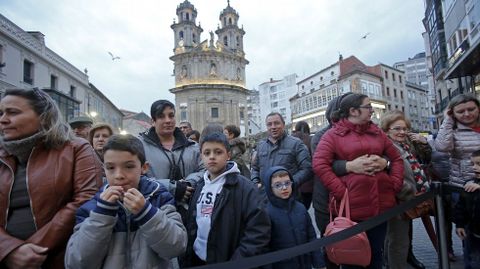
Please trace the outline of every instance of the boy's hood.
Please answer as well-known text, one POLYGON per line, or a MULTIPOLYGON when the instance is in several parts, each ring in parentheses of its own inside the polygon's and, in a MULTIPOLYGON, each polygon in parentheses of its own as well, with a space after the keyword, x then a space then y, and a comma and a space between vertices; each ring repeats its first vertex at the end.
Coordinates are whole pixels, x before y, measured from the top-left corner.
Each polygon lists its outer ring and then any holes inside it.
MULTIPOLYGON (((233 161, 227 161, 227 164, 224 172, 215 179, 216 180, 220 178, 220 177, 224 177, 228 174, 233 173, 240 173, 240 171, 238 168, 237 164, 233 161)), ((208 176, 210 172, 206 171, 204 175, 204 179, 205 183, 211 183, 211 181, 208 176)))
POLYGON ((277 207, 285 208, 289 208, 289 205, 295 201, 294 198, 295 188, 296 188, 294 183, 293 178, 289 171, 285 168, 281 166, 274 166, 270 168, 264 173, 263 180, 263 185, 268 198, 271 204, 277 207), (292 182, 292 192, 291 196, 287 199, 282 199, 274 195, 271 185, 272 175, 279 171, 286 171, 288 174, 292 182))

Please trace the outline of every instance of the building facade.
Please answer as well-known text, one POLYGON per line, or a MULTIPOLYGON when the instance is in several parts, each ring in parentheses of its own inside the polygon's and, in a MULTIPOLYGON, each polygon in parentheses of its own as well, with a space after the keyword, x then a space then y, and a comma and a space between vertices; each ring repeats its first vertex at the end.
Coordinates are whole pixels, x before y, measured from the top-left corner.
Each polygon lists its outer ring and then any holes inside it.
POLYGON ((270 80, 259 85, 260 119, 259 123, 262 131, 266 131, 267 129, 265 121, 267 115, 272 112, 277 112, 281 114, 285 121, 287 125, 291 123, 291 111, 290 106, 289 99, 296 94, 297 90, 296 77, 298 76, 295 74, 290 74, 279 80, 274 80, 272 77, 270 80))
POLYGON ((247 136, 255 134, 261 132, 261 122, 263 121, 261 116, 260 107, 260 102, 259 91, 254 89, 249 92, 249 94, 247 97, 247 110, 248 128, 246 132, 245 133, 247 136))
POLYGON ((56 101, 64 118, 68 120, 73 117, 81 115, 94 116, 94 121, 105 121, 117 129, 122 128, 122 120, 123 114, 97 89, 89 83, 87 71, 81 71, 46 46, 44 35, 40 32, 27 32, 0 14, 0 92, 10 88, 22 88, 27 89, 36 87, 45 91, 56 101))
POLYGON ((374 112, 371 120, 378 124, 385 111, 396 110, 403 111, 412 122, 414 130, 423 130, 428 122, 428 109, 420 102, 426 102, 427 94, 425 87, 405 83, 405 72, 384 64, 372 66, 367 66, 354 56, 344 59, 340 56, 339 61, 324 69, 298 82, 298 94, 290 99, 292 110, 292 122, 305 121, 310 125, 312 132, 316 132, 328 124, 325 114, 328 103, 334 98, 349 92, 364 94, 369 96, 374 112), (412 111, 408 111, 411 105, 412 111))
POLYGON ((434 81, 435 95, 435 111, 436 123, 438 126, 443 118, 443 112, 447 107, 450 100, 455 96, 462 93, 474 93, 478 96, 480 88, 479 74, 480 70, 480 64, 478 60, 480 57, 479 33, 480 11, 480 2, 477 0, 451 0, 447 1, 437 0, 425 0, 425 16, 423 21, 426 31, 425 39, 428 40, 428 48, 431 53, 431 64, 434 81))
POLYGON ((201 130, 209 123, 218 123, 222 125, 233 124, 239 126, 241 130, 247 130, 246 101, 248 91, 245 86, 245 68, 248 63, 243 48, 243 36, 246 32, 238 26, 239 14, 231 7, 229 1, 227 7, 219 14, 220 24, 216 31, 217 41, 215 41, 214 33, 210 32, 210 39, 201 41, 201 34, 203 30, 200 25, 196 23, 197 11, 189 1, 185 0, 176 8, 177 20, 171 26, 174 33, 174 55, 170 58, 174 63, 175 87, 169 90, 175 95, 175 101, 179 117, 177 115, 177 121, 189 121, 194 129, 201 130))

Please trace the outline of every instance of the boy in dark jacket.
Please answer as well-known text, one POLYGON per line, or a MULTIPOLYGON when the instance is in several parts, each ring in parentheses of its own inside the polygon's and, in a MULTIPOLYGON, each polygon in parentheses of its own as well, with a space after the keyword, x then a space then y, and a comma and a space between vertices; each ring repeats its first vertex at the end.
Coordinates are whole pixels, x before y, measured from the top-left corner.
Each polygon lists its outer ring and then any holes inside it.
POLYGON ((104 148, 104 165, 107 182, 93 198, 78 209, 76 215, 76 223, 73 234, 68 242, 65 257, 65 268, 85 268, 171 268, 170 258, 179 256, 184 252, 187 242, 187 233, 181 221, 180 214, 176 212, 173 197, 163 185, 142 175, 148 168, 142 143, 139 139, 131 135, 115 135, 110 137, 104 148))
POLYGON ((262 199, 257 188, 251 181, 240 175, 239 170, 235 162, 228 161, 230 157, 229 146, 226 136, 222 133, 215 132, 207 135, 201 141, 200 149, 203 162, 207 170, 203 178, 198 184, 192 197, 189 208, 187 225, 188 237, 188 243, 186 255, 183 259, 182 266, 186 267, 217 263, 257 255, 267 251, 270 238, 270 221, 263 207, 262 199))
POLYGON ((466 269, 480 269, 480 150, 472 152, 471 159, 476 178, 472 181, 466 183, 464 187, 465 191, 460 198, 459 202, 456 204, 456 208, 454 218, 456 225, 456 233, 464 242, 464 260, 466 269))
MULTIPOLYGON (((306 243, 316 239, 316 234, 310 217, 303 204, 295 200, 292 196, 294 183, 290 174, 283 166, 274 166, 267 170, 264 177, 264 183, 265 189, 269 202, 267 206, 267 210, 272 224, 272 229, 270 245, 270 250, 274 251, 306 243)), ((325 263, 321 249, 313 252, 285 260, 272 264, 272 269, 290 269, 295 268, 300 269, 325 268, 325 263)))

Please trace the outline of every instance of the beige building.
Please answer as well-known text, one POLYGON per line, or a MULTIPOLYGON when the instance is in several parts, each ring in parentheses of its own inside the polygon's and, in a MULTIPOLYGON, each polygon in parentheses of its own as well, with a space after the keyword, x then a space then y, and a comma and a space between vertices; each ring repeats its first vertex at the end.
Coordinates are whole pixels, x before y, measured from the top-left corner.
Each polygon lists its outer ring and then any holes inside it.
POLYGON ((122 119, 123 115, 115 105, 98 89, 89 82, 87 70, 81 71, 46 46, 45 37, 41 32, 29 32, 25 31, 5 17, 0 14, 0 93, 10 88, 38 88, 47 92, 56 102, 66 120, 79 115, 88 115, 96 121, 101 121, 109 123, 117 130, 122 129, 122 119))
POLYGON ((328 124, 325 115, 326 108, 329 102, 334 98, 348 92, 361 93, 369 96, 374 110, 372 121, 378 124, 384 112, 397 109, 403 111, 412 122, 412 127, 416 130, 428 130, 429 110, 427 104, 427 91, 424 87, 413 84, 405 83, 404 72, 384 64, 380 64, 373 66, 367 66, 354 56, 344 59, 341 55, 338 62, 298 82, 298 94, 290 99, 292 110, 292 119, 293 125, 299 121, 306 121, 310 126, 312 132, 316 132, 328 124))
POLYGON ((329 102, 336 97, 348 92, 353 92, 366 94, 370 96, 371 102, 374 109, 374 115, 373 120, 377 122, 381 115, 385 112, 386 104, 381 92, 382 86, 381 82, 382 78, 378 75, 369 67, 365 65, 354 56, 344 59, 340 56, 339 61, 324 69, 298 82, 298 94, 291 98, 290 101, 292 108, 292 125, 299 121, 305 121, 311 126, 311 132, 316 132, 328 124, 325 115, 326 108, 329 102))
POLYGON ((245 68, 248 63, 243 50, 243 40, 244 30, 238 26, 239 14, 229 5, 219 14, 220 24, 215 33, 217 37, 215 42, 214 32, 210 32, 210 39, 201 41, 202 28, 196 23, 197 11, 190 1, 186 0, 177 7, 176 13, 178 22, 174 22, 171 27, 174 32, 174 55, 170 58, 174 63, 175 87, 169 90, 175 94, 178 121, 190 121, 193 129, 202 130, 208 123, 218 123, 223 125, 232 124, 239 126, 243 134, 248 127, 248 121, 246 115, 246 99, 248 92, 245 86, 245 68))

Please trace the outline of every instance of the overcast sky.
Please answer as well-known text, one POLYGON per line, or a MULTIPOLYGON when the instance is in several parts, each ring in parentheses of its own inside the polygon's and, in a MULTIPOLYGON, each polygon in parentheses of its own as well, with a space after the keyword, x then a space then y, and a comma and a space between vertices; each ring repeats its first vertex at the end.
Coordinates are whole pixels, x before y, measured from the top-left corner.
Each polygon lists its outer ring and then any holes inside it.
MULTIPOLYGON (((167 91, 174 87, 173 64, 169 57, 173 55, 173 32, 170 27, 176 17, 176 6, 184 1, 164 0, 80 0, 0 0, 0 11, 5 16, 26 31, 40 31, 45 35, 46 45, 80 70, 87 68, 90 82, 102 91, 117 107, 135 111, 149 111, 150 104, 157 99, 174 100, 174 95, 167 91), (108 51, 122 58, 112 61, 108 51)), ((389 65, 407 59, 425 50, 421 33, 425 31, 421 21, 424 15, 424 1, 420 0, 243 0, 231 0, 231 5, 240 14, 239 25, 243 25, 246 33, 244 37, 244 50, 250 63, 246 68, 247 88, 252 89, 271 78, 280 79, 289 74, 296 73, 302 79, 336 62, 339 51, 345 58, 353 54, 367 65, 374 65, 381 62, 389 65), (366 39, 360 38, 370 32, 366 39)), ((227 5, 227 0, 190 0, 198 12, 197 18, 203 29, 201 40, 209 38, 208 32, 216 29, 219 22, 219 14, 227 5)))

